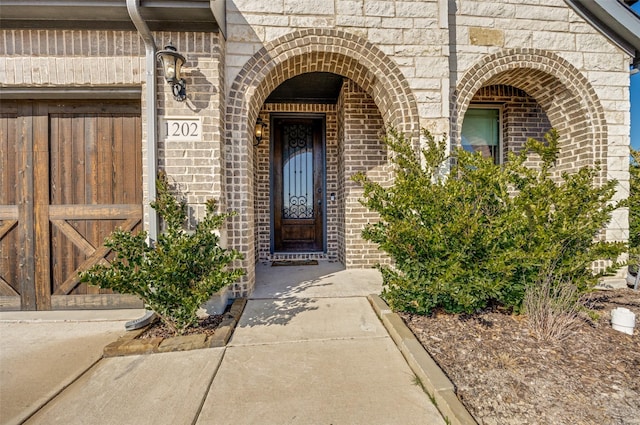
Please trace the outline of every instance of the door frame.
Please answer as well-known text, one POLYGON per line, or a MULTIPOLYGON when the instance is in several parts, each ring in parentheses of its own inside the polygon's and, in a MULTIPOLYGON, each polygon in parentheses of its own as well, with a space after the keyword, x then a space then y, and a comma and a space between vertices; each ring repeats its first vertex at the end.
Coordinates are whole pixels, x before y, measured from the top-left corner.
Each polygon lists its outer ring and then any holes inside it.
MULTIPOLYGON (((275 201, 274 196, 275 190, 274 167, 275 163, 274 159, 275 151, 275 130, 276 126, 275 121, 278 119, 313 119, 321 121, 321 159, 322 167, 321 171, 322 189, 322 251, 310 251, 313 253, 327 253, 327 215, 326 188, 327 184, 326 149, 326 113, 284 113, 271 113, 269 119, 269 205, 270 209, 269 213, 270 245, 270 254, 276 254, 281 252, 275 251, 275 201)), ((308 251, 287 251, 281 253, 290 255, 309 253, 308 251)))

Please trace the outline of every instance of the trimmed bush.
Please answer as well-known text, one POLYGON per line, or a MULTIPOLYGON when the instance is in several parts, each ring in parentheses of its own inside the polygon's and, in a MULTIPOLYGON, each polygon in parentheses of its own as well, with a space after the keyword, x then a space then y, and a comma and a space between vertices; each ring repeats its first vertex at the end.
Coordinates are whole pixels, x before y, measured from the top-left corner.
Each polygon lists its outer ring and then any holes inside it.
POLYGON ((524 151, 517 155, 511 152, 505 165, 495 165, 492 160, 458 149, 448 156, 445 140, 437 140, 425 129, 423 134, 426 145, 418 155, 408 140, 392 129, 384 139, 392 154, 395 175, 393 187, 385 187, 360 174, 353 178, 364 186, 363 205, 379 214, 381 221, 367 225, 363 232, 364 238, 378 244, 393 260, 393 266, 379 266, 384 280, 383 296, 395 310, 426 314, 439 307, 449 312, 474 312, 494 303, 517 311, 521 308, 526 288, 553 275, 553 281, 570 281, 583 293, 593 287, 601 276, 620 266, 614 262, 625 249, 624 244, 599 241, 597 237, 617 205, 610 202, 617 182, 611 181, 600 187, 593 185, 600 169, 587 167, 555 179, 552 172, 558 153, 558 135, 551 131, 545 143, 529 139, 524 151), (613 261, 612 266, 597 274, 592 271, 592 263, 599 260, 613 261), (541 165, 533 169, 526 166, 529 152, 534 152, 541 165))
POLYGON ((81 275, 82 281, 125 294, 133 294, 142 299, 146 308, 155 312, 170 329, 179 334, 197 322, 197 310, 217 291, 233 283, 243 274, 242 270, 229 268, 230 263, 242 257, 240 253, 220 247, 217 231, 230 214, 216 214, 216 204, 212 199, 207 202, 206 215, 197 225, 194 232, 185 232, 184 227, 187 217, 186 205, 171 194, 166 175, 162 172, 157 180, 158 197, 151 205, 157 211, 165 226, 165 231, 159 236, 156 245, 152 246, 147 243, 147 232, 143 231, 137 234, 116 230, 105 240, 105 245, 113 250, 115 257, 110 265, 97 265, 81 275))

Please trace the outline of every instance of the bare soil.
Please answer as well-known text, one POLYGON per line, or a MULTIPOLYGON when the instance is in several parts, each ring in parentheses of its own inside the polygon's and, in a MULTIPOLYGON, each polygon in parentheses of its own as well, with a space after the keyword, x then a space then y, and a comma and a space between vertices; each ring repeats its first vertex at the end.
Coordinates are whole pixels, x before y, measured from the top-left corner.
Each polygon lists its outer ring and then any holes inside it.
POLYGON ((525 317, 508 314, 494 309, 471 315, 455 315, 436 313, 428 317, 404 314, 403 319, 455 385, 458 396, 479 424, 583 424, 604 425, 613 424, 640 425, 640 322, 632 336, 612 329, 610 322, 610 311, 616 307, 625 307, 636 313, 636 323, 640 321, 640 292, 629 289, 594 292, 588 305, 599 315, 598 319, 582 316, 575 331, 563 341, 543 342, 536 339, 530 331, 525 317))
MULTIPOLYGON (((225 315, 210 315, 199 320, 197 324, 186 329, 182 335, 202 334, 203 333, 209 336, 214 334, 216 329, 220 325, 225 315)), ((143 333, 138 336, 139 339, 158 337, 167 338, 177 336, 164 323, 159 320, 155 320, 143 333)))

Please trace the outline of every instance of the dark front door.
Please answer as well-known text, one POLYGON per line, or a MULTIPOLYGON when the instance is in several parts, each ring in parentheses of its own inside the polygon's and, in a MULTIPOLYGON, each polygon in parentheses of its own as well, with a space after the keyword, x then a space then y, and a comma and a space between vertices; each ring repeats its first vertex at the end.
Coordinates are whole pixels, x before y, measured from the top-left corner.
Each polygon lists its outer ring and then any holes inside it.
POLYGON ((323 143, 323 118, 276 118, 274 122, 273 169, 274 248, 276 252, 310 252, 323 250, 323 201, 324 195, 323 184, 324 166, 323 143))

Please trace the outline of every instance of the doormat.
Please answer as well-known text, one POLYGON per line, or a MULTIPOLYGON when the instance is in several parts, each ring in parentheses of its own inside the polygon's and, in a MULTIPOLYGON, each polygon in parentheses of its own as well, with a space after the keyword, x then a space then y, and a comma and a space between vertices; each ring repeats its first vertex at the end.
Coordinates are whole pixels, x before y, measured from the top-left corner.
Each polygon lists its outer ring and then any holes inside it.
POLYGON ((316 260, 282 260, 278 261, 272 261, 271 267, 281 266, 301 266, 318 265, 318 261, 316 260))

